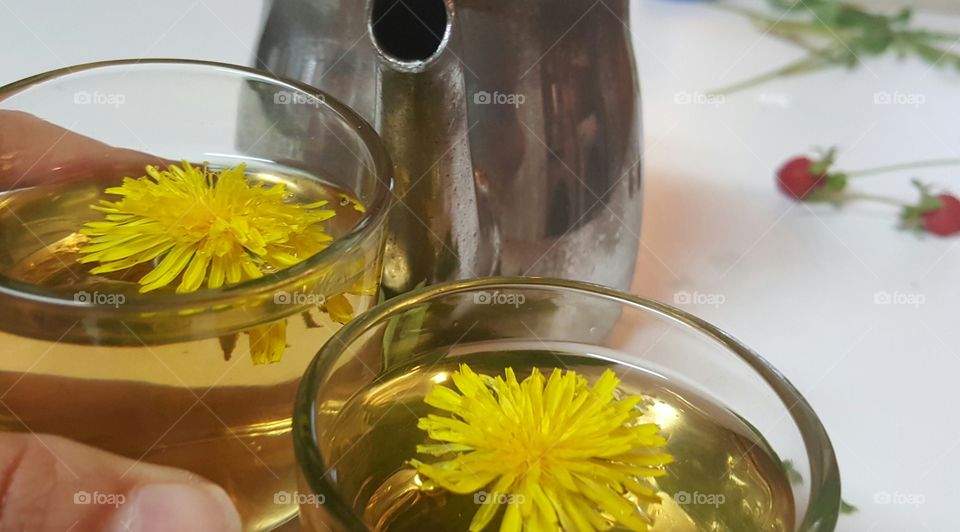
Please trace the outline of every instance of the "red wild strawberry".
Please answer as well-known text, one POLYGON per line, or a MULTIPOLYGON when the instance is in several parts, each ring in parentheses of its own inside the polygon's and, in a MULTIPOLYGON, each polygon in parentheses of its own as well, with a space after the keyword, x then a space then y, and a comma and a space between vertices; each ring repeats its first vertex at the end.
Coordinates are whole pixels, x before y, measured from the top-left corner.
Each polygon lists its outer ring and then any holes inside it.
POLYGON ((929 211, 921 214, 924 229, 929 232, 941 236, 948 236, 955 233, 960 232, 960 199, 950 194, 940 194, 938 197, 940 205, 936 210, 929 211))
POLYGON ((815 199, 810 196, 818 192, 816 199, 829 199, 828 195, 818 193, 824 187, 827 194, 840 192, 846 185, 847 175, 839 172, 830 173, 829 171, 834 162, 836 152, 835 148, 829 148, 819 160, 812 160, 806 157, 800 156, 790 159, 778 170, 777 175, 779 188, 790 197, 799 200, 815 199))
POLYGON ((904 206, 901 216, 903 226, 910 229, 921 230, 941 236, 948 236, 960 231, 960 199, 950 193, 931 194, 929 187, 919 181, 915 180, 913 182, 920 192, 920 199, 916 204, 904 206))
POLYGON ((826 182, 826 173, 815 174, 810 168, 816 163, 807 157, 797 157, 790 160, 778 170, 777 175, 779 188, 785 193, 795 199, 802 200, 826 182))
POLYGON ((778 186, 782 192, 794 199, 804 201, 828 201, 839 207, 848 200, 869 200, 900 205, 902 227, 943 236, 947 236, 960 233, 960 198, 950 193, 932 194, 928 186, 917 180, 913 181, 920 193, 920 200, 913 204, 906 204, 894 198, 856 192, 846 193, 849 179, 877 174, 895 172, 917 168, 960 165, 960 159, 941 159, 894 164, 853 171, 840 171, 832 168, 835 162, 836 148, 829 148, 818 160, 799 155, 790 159, 776 172, 778 186))

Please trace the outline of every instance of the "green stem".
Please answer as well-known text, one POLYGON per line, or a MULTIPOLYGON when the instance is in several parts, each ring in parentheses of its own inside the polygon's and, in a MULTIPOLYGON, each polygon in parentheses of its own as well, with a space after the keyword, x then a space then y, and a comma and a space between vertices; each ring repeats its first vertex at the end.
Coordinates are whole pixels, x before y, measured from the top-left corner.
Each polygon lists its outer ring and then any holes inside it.
POLYGON ((788 20, 765 19, 764 22, 768 25, 766 29, 773 34, 781 32, 804 33, 810 35, 821 37, 826 39, 835 40, 839 37, 838 33, 844 31, 839 28, 832 28, 823 24, 818 21, 809 22, 788 20))
POLYGON ((918 38, 922 40, 947 41, 955 41, 960 39, 960 34, 938 32, 926 30, 902 30, 900 33, 910 38, 918 38))
POLYGON ((796 61, 779 68, 758 76, 730 85, 709 92, 710 94, 727 95, 782 77, 790 76, 825 68, 833 63, 829 56, 829 50, 821 50, 818 52, 814 52, 796 61))
MULTIPOLYGON (((738 6, 717 2, 712 2, 705 4, 722 11, 741 15, 748 19, 761 30, 774 36, 787 39, 793 42, 801 40, 801 36, 807 36, 814 35, 832 40, 836 40, 836 35, 827 27, 818 21, 809 21, 795 20, 783 17, 776 18, 762 13, 738 6)), ((809 46, 804 43, 805 48, 809 46)))
POLYGON ((769 34, 787 42, 791 43, 811 53, 816 54, 820 53, 821 49, 817 46, 808 42, 802 32, 781 31, 779 28, 775 30, 769 30, 769 34))
POLYGON ((731 13, 742 15, 755 21, 771 23, 776 22, 776 19, 767 14, 739 6, 723 2, 707 2, 702 5, 712 8, 731 13))
POLYGON ((843 195, 842 200, 855 201, 859 200, 864 201, 871 201, 894 206, 900 208, 908 207, 911 204, 909 204, 897 199, 880 195, 856 192, 848 192, 843 195))
POLYGON ((762 30, 779 37, 784 34, 814 36, 835 41, 845 41, 842 28, 831 27, 826 25, 818 19, 810 20, 799 20, 786 16, 776 17, 741 7, 720 2, 712 2, 705 5, 727 12, 741 15, 749 19, 762 30))
POLYGON ((932 160, 916 162, 902 163, 877 167, 859 170, 845 173, 848 177, 862 177, 877 174, 894 172, 904 170, 933 167, 956 166, 960 165, 960 159, 941 159, 937 160, 932 160))

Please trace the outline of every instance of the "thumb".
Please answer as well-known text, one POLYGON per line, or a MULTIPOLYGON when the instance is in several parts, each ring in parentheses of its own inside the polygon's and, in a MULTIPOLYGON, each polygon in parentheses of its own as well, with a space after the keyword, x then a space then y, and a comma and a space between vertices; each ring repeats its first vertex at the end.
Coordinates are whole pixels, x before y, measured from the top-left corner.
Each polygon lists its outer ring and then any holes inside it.
POLYGON ((0 433, 0 532, 27 530, 45 532, 100 530, 141 532, 148 531, 239 531, 241 527, 239 515, 225 492, 219 487, 189 472, 135 461, 55 436, 26 434, 0 433))
POLYGON ((24 112, 5 110, 0 110, 0 189, 7 190, 13 187, 66 182, 77 179, 115 178, 119 174, 137 176, 143 175, 146 164, 165 165, 170 162, 154 156, 132 150, 113 147, 88 137, 73 132, 24 112))

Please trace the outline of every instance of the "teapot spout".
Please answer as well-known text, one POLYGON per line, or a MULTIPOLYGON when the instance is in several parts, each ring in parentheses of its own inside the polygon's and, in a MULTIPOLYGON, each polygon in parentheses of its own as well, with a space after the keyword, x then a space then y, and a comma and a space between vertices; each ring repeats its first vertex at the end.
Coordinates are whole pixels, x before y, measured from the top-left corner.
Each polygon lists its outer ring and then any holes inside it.
POLYGON ((498 242, 496 227, 487 208, 478 197, 471 156, 469 134, 472 127, 469 123, 463 67, 457 51, 459 38, 452 0, 372 0, 368 5, 369 31, 377 59, 380 92, 374 120, 394 161, 397 203, 391 211, 382 285, 389 296, 424 285, 449 280, 491 275, 496 271, 498 242))

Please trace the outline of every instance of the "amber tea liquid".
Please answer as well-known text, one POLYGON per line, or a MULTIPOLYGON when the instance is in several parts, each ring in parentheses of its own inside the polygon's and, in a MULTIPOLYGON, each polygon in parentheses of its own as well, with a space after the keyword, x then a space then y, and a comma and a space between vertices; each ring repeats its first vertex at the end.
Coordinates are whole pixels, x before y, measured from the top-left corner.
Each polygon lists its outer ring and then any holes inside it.
MULTIPOLYGON (((44 432, 66 436, 135 459, 191 470, 224 487, 239 508, 246 530, 267 530, 292 518, 298 508, 282 494, 295 492, 295 462, 289 433, 293 398, 302 373, 321 345, 341 326, 317 307, 305 314, 287 315, 287 348, 280 362, 254 366, 248 352, 248 337, 244 334, 198 338, 185 342, 124 347, 68 344, 0 332, 0 397, 0 430, 44 432)), ((85 222, 102 216, 88 207, 105 197, 103 188, 120 184, 118 180, 52 185, 10 192, 0 197, 0 275, 26 283, 107 295, 137 290, 133 280, 125 280, 121 272, 110 277, 88 275, 89 266, 76 264, 81 239, 76 232, 85 222)), ((248 178, 269 184, 283 181, 298 202, 308 203, 326 199, 337 214, 325 223, 326 231, 336 238, 353 228, 363 215, 342 198, 340 189, 313 179, 276 172, 257 172, 248 178)), ((375 303, 373 295, 347 295, 356 315, 375 303)), ((374 259, 363 276, 377 285, 379 263, 374 259)), ((96 323, 76 323, 75 327, 96 327, 96 323)))
MULTIPOLYGON (((656 520, 653 531, 681 531, 780 532, 794 529, 794 500, 787 469, 761 435, 734 413, 674 381, 642 368, 614 362, 612 357, 595 356, 561 344, 498 342, 496 346, 480 344, 457 347, 438 364, 429 363, 395 368, 343 405, 335 428, 334 439, 322 450, 327 462, 333 464, 339 494, 374 530, 400 532, 425 530, 464 532, 479 507, 475 496, 451 494, 442 490, 426 493, 419 489, 420 478, 404 462, 416 456, 415 445, 424 442, 425 433, 416 427, 418 417, 437 412, 423 402, 424 395, 437 383, 452 384, 448 377, 464 362, 479 374, 502 375, 506 367, 513 367, 521 381, 535 366, 547 375, 555 368, 574 370, 593 382, 609 367, 622 381, 622 393, 643 395, 644 419, 658 423, 669 442, 666 450, 676 458, 667 468, 668 474, 655 480, 662 503, 650 509, 656 520)), ((487 530, 498 530, 503 511, 487 530)))

